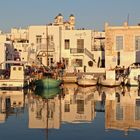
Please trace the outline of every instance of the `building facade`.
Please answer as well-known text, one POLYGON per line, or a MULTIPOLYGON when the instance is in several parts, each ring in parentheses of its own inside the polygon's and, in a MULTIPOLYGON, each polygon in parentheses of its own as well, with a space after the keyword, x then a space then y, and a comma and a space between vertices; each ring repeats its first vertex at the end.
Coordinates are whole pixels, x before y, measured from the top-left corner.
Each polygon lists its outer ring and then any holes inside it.
POLYGON ((126 21, 123 26, 109 26, 108 23, 106 23, 105 28, 105 34, 106 38, 105 45, 105 62, 106 68, 110 68, 111 67, 113 68, 118 65, 127 67, 131 64, 136 62, 140 62, 139 56, 140 54, 140 26, 129 26, 126 21))
MULTIPOLYGON (((76 68, 77 72, 79 70, 82 72, 92 72, 95 70, 99 71, 100 68, 104 68, 105 62, 105 48, 104 44, 105 40, 105 32, 98 32, 93 30, 81 29, 75 29, 75 19, 74 15, 70 15, 67 21, 66 21, 62 15, 63 14, 58 14, 55 18, 53 23, 48 24, 44 25, 32 25, 25 29, 17 28, 13 28, 11 29, 11 33, 7 34, 6 35, 5 41, 8 40, 10 41, 13 48, 14 49, 13 54, 19 57, 21 61, 27 61, 29 65, 33 64, 33 63, 37 65, 42 64, 45 66, 50 66, 55 63, 59 62, 63 62, 65 64, 66 68, 72 71, 76 68)), ((11 60, 15 60, 15 56, 14 58, 11 58, 11 60)), ((2 56, 4 60, 5 57, 2 56)), ((1 62, 3 61, 2 59, 1 62)))

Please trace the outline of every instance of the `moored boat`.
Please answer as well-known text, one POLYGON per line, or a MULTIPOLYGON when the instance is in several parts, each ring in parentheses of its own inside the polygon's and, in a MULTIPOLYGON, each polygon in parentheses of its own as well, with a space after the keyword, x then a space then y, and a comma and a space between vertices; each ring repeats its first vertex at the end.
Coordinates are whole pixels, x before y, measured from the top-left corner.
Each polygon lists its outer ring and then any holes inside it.
POLYGON ((92 75, 83 75, 82 78, 77 79, 77 84, 80 86, 95 86, 97 83, 97 78, 96 78, 92 75))
MULTIPOLYGON (((0 89, 19 89, 19 88, 21 89, 27 86, 28 86, 29 79, 26 79, 24 75, 25 75, 24 70, 24 66, 22 65, 12 65, 14 66, 10 66, 10 68, 9 77, 8 74, 6 76, 8 77, 3 77, 3 75, 1 75, 0 84, 0 89)), ((20 61, 17 63, 21 63, 20 61)), ((11 62, 14 63, 16 62, 11 62)))
POLYGON ((105 76, 101 76, 99 79, 99 84, 103 86, 109 86, 110 87, 117 86, 121 85, 122 81, 121 77, 116 78, 115 70, 107 70, 105 76))
POLYGON ((128 75, 125 77, 124 84, 131 86, 139 86, 140 78, 140 63, 139 65, 133 64, 132 65, 128 67, 127 71, 128 75))
POLYGON ((35 80, 35 84, 36 88, 42 88, 46 89, 59 87, 61 85, 62 81, 63 80, 50 78, 46 78, 44 79, 40 79, 36 81, 35 80))
POLYGON ((104 86, 109 86, 114 87, 112 86, 117 86, 121 85, 121 81, 122 82, 120 78, 118 80, 110 79, 104 79, 102 76, 100 79, 100 84, 104 86))

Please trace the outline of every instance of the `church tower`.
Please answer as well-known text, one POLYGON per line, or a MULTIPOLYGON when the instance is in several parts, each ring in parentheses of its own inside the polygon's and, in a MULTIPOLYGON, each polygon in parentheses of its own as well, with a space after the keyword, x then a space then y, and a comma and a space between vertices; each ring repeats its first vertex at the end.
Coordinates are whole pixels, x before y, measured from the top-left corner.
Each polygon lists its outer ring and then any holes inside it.
POLYGON ((74 28, 75 30, 75 17, 72 13, 69 17, 70 28, 73 30, 74 28))

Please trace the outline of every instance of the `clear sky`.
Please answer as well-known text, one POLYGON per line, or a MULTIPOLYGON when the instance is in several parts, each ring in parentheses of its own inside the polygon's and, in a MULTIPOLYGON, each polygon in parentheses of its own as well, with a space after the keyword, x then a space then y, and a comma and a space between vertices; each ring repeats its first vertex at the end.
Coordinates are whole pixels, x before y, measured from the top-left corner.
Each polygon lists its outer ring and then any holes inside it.
POLYGON ((126 21, 129 14, 129 24, 133 25, 137 25, 140 21, 140 0, 0 0, 0 29, 3 31, 10 31, 11 28, 15 27, 19 28, 20 27, 25 28, 30 25, 40 25, 47 24, 53 21, 56 15, 60 13, 63 15, 65 20, 67 20, 70 14, 74 14, 76 18, 76 28, 85 28, 90 29, 103 30, 104 28, 104 23, 108 21, 110 25, 122 25, 124 21, 126 21))

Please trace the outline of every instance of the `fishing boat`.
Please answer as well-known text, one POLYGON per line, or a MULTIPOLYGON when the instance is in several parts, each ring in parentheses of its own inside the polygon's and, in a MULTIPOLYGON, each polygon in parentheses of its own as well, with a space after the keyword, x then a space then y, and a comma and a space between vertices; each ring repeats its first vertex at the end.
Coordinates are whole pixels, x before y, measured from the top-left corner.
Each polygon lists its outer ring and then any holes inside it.
POLYGON ((63 80, 50 78, 46 78, 44 79, 40 79, 36 81, 35 80, 35 84, 36 88, 41 88, 46 89, 59 87, 61 85, 62 81, 63 80))
POLYGON ((127 71, 128 75, 124 78, 124 82, 126 85, 133 86, 139 86, 140 78, 140 63, 139 65, 133 64, 132 65, 128 67, 127 71))
POLYGON ((39 89, 41 88, 36 88, 35 90, 35 94, 42 97, 42 98, 49 99, 55 97, 56 95, 61 93, 62 91, 63 90, 59 87, 55 87, 56 88, 41 89, 43 88, 39 89))
POLYGON ((97 78, 93 76, 95 75, 90 75, 84 74, 81 78, 77 79, 77 84, 80 86, 95 86, 97 83, 97 78))
MULTIPOLYGON (((24 75, 25 75, 24 70, 24 66, 22 65, 11 65, 10 68, 10 73, 9 71, 10 75, 7 77, 3 77, 5 76, 1 75, 0 82, 0 89, 20 89, 25 87, 28 86, 29 82, 28 83, 29 79, 26 79, 24 75)), ((16 62, 19 63, 21 62, 16 62)))
POLYGON ((117 86, 121 85, 122 81, 122 78, 120 77, 116 78, 116 75, 115 70, 107 70, 105 74, 105 76, 101 76, 99 79, 99 84, 103 86, 114 87, 112 86, 117 86))

